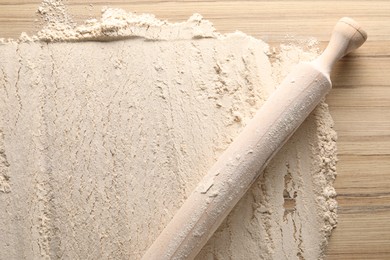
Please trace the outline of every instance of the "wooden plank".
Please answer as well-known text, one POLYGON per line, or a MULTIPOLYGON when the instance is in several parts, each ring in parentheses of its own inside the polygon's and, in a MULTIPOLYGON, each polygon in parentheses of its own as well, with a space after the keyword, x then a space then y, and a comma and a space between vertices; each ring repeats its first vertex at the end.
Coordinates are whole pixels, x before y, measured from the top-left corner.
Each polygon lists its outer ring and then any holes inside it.
MULTIPOLYGON (((387 86, 390 92, 390 82, 385 80, 385 74, 390 71, 389 56, 383 57, 351 56, 353 57, 347 57, 338 63, 336 65, 332 74, 332 80, 335 87, 342 87, 351 86, 355 87, 360 86, 364 86, 366 87, 374 85, 375 86, 387 86)), ((390 41, 386 42, 390 44, 390 41)))
MULTIPOLYGON (((335 183, 335 187, 339 196, 339 198, 343 196, 374 196, 382 198, 382 196, 389 196, 390 188, 390 181, 388 181, 390 173, 390 155, 339 155, 339 162, 337 166, 338 173, 337 180, 335 183)), ((340 205, 348 206, 348 204, 342 204, 346 201, 339 201, 340 205)))
POLYGON ((352 107, 346 106, 344 107, 337 107, 331 108, 331 111, 333 118, 336 122, 336 128, 339 137, 343 137, 343 139, 350 137, 355 137, 359 138, 363 136, 362 141, 364 141, 364 137, 370 137, 374 138, 375 136, 382 137, 390 137, 390 107, 375 106, 371 107, 357 106, 352 107))
POLYGON ((341 214, 339 216, 338 225, 329 244, 329 249, 327 252, 327 260, 340 259, 371 259, 389 259, 390 251, 390 247, 386 246, 389 242, 390 238, 390 225, 388 225, 389 217, 389 210, 384 211, 372 211, 361 213, 353 212, 341 214), (373 216, 375 216, 375 220, 373 220, 373 216))
POLYGON ((341 86, 335 85, 329 96, 327 97, 327 101, 328 105, 334 109, 342 109, 346 107, 366 107, 375 107, 390 108, 390 104, 389 99, 385 94, 389 92, 390 86, 365 85, 361 86, 358 85, 354 86, 341 86))
MULTIPOLYGON (((390 1, 310 1, 306 0, 298 1, 194 1, 190 0, 178 1, 159 0, 153 1, 96 0, 89 2, 74 0, 68 0, 69 9, 77 21, 99 16, 101 7, 105 5, 124 8, 129 11, 154 13, 157 17, 173 21, 186 20, 192 13, 197 12, 213 22, 216 28, 222 32, 230 32, 237 29, 272 43, 278 43, 285 40, 287 35, 293 35, 298 39, 313 36, 321 41, 320 47, 324 47, 330 35, 330 30, 338 19, 343 16, 351 16, 360 22, 369 33, 369 40, 363 47, 339 63, 332 75, 334 88, 327 99, 339 138, 338 145, 339 155, 338 176, 334 185, 339 194, 339 224, 331 239, 327 253, 327 259, 389 259, 390 253, 390 79, 390 1)), ((18 0, 0 0, 0 37, 18 37, 23 30, 31 34, 39 29, 40 24, 36 11, 40 1, 18 0)))

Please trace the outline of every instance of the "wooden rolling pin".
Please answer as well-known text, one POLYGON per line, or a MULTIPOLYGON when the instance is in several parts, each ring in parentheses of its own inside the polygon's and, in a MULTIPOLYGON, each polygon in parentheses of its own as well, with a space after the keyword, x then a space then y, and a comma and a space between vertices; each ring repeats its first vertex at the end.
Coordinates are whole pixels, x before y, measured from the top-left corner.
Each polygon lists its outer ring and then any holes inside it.
POLYGON ((327 48, 317 59, 311 62, 298 64, 269 98, 249 123, 208 172, 166 227, 144 255, 142 260, 192 259, 196 256, 224 219, 257 178, 270 160, 277 152, 329 91, 332 87, 329 74, 335 62, 364 43, 367 37, 365 33, 355 21, 349 18, 342 18, 336 25, 327 48))

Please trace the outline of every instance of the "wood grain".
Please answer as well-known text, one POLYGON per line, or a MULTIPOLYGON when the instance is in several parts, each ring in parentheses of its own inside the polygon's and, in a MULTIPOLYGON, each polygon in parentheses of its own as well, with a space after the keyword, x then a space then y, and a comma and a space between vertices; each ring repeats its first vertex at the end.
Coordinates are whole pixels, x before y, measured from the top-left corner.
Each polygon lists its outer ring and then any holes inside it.
MULTIPOLYGON (((129 11, 154 13, 157 17, 173 21, 186 20, 192 13, 197 12, 213 22, 219 31, 228 32, 239 30, 272 43, 284 41, 287 35, 293 35, 298 39, 313 36, 324 42, 328 40, 332 27, 339 18, 345 16, 352 17, 363 25, 369 36, 368 42, 358 51, 339 62, 332 76, 334 88, 327 99, 339 138, 338 143, 339 156, 338 175, 335 185, 338 192, 339 210, 339 224, 332 236, 327 253, 327 259, 390 259, 390 26, 390 1, 232 1, 127 1, 113 0, 108 2, 100 0, 88 2, 68 0, 69 9, 77 21, 99 15, 101 8, 105 5, 123 8, 129 11)), ((40 1, 0 0, 0 37, 18 37, 23 30, 31 34, 39 29, 40 23, 35 13, 40 1)))

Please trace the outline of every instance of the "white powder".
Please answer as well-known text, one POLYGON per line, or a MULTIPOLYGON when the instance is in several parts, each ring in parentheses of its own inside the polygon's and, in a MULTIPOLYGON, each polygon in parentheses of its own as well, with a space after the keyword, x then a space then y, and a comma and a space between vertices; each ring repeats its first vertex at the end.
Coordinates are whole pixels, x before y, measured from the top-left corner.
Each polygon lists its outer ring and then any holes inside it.
MULTIPOLYGON (((39 9, 47 24, 36 36, 22 35, 19 42, 12 41, 0 45, 0 204, 3 212, 0 216, 0 259, 64 258, 69 259, 139 259, 156 238, 209 168, 237 135, 294 64, 315 58, 318 52, 312 43, 286 44, 271 50, 266 43, 239 32, 224 35, 216 32, 211 23, 195 14, 187 22, 171 24, 148 14, 137 15, 118 9, 105 9, 100 20, 90 20, 78 26, 73 23, 61 1, 45 1, 39 9)), ((336 195, 332 185, 335 176, 336 148, 332 121, 326 104, 322 102, 268 166, 265 172, 241 200, 200 253, 196 259, 322 259, 329 234, 336 223, 336 195)))

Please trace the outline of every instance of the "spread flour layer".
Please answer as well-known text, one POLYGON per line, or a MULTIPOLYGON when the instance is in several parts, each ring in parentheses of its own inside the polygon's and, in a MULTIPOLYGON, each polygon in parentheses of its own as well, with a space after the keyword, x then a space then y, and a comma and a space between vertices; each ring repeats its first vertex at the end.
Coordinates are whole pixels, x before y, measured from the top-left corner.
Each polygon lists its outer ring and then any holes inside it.
MULTIPOLYGON (((312 42, 285 44, 273 49, 265 43, 242 33, 219 34, 208 21, 196 14, 184 23, 168 23, 147 15, 137 15, 114 9, 106 9, 100 21, 90 20, 78 27, 70 25, 47 27, 33 37, 23 35, 19 41, 3 41, 0 47, 0 165, 0 259, 140 259, 207 171, 261 106, 294 64, 316 58, 317 52, 312 42)), ((237 205, 200 253, 196 259, 322 259, 330 231, 336 224, 336 194, 332 186, 335 175, 336 149, 332 122, 326 103, 321 103, 297 131, 237 205)))

